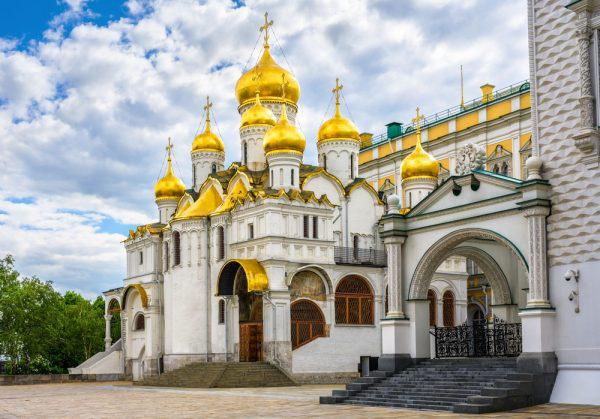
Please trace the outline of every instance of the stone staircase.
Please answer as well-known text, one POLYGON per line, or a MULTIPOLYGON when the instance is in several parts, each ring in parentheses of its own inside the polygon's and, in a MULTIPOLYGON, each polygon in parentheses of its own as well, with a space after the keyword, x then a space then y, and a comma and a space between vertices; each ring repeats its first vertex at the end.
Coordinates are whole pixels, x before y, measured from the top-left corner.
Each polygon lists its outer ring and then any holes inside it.
POLYGON ((324 404, 340 403, 407 408, 429 410, 442 410, 460 413, 482 413, 502 411, 533 405, 533 374, 517 373, 516 358, 479 358, 457 359, 434 359, 425 361, 397 373, 374 371, 367 377, 362 377, 354 383, 348 384, 346 390, 334 390, 332 396, 321 397, 320 402, 324 404))
POLYGON ((264 387, 270 387, 293 386, 298 384, 279 367, 266 362, 196 362, 175 370, 164 373, 159 376, 152 377, 133 383, 136 385, 170 387, 207 388, 264 387))

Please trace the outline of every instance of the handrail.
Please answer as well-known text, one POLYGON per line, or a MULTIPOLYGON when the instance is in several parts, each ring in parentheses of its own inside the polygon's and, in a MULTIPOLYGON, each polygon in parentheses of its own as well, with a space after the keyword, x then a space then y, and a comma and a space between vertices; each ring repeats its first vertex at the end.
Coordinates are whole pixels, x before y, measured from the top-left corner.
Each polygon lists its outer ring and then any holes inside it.
MULTIPOLYGON (((425 116, 420 128, 425 128, 440 121, 474 109, 484 104, 489 104, 512 95, 518 92, 527 91, 530 89, 530 84, 528 79, 522 81, 494 91, 489 96, 488 101, 484 102, 485 97, 483 96, 465 102, 463 106, 459 105, 452 107, 436 113, 429 116, 425 116)), ((361 148, 366 148, 386 142, 392 138, 388 138, 388 134, 385 132, 372 136, 371 143, 361 148)), ((404 128, 403 132, 398 136, 393 138, 399 138, 414 131, 414 121, 406 124, 402 124, 404 128)))

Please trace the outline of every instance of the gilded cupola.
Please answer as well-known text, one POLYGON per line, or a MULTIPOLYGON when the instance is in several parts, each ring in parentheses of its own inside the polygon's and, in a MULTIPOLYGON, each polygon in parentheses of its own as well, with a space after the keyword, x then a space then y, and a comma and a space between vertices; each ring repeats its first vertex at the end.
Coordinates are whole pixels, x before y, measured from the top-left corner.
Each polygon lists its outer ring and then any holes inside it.
POLYGON ((155 186, 155 197, 156 201, 169 200, 179 200, 184 195, 186 188, 184 184, 173 172, 171 154, 172 144, 169 138, 169 142, 167 148, 168 153, 167 166, 167 170, 165 176, 158 181, 155 186))
POLYGON ((306 141, 304 136, 297 127, 291 124, 287 118, 287 116, 285 104, 282 104, 281 116, 278 122, 266 132, 263 141, 263 148, 266 154, 275 153, 282 153, 289 152, 299 154, 303 154, 306 145, 306 141))
POLYGON ((336 79, 336 86, 333 90, 336 100, 334 116, 322 124, 318 133, 318 143, 337 140, 354 140, 358 142, 361 142, 359 131, 353 122, 341 115, 340 108, 340 93, 343 86, 339 84, 339 79, 336 79))
POLYGON ((277 102, 282 101, 296 105, 300 96, 300 88, 298 82, 292 74, 287 70, 278 65, 271 55, 269 41, 269 27, 273 25, 272 21, 268 22, 268 15, 265 13, 265 24, 260 29, 264 34, 263 54, 256 65, 241 76, 236 85, 236 95, 238 103, 241 106, 253 101, 255 96, 256 75, 261 73, 261 81, 260 98, 263 100, 271 100, 277 102), (282 73, 289 83, 284 93, 282 90, 281 81, 282 73))
POLYGON ((248 108, 242 115, 240 127, 243 127, 255 125, 268 125, 272 126, 276 124, 277 120, 275 116, 271 110, 262 105, 260 101, 260 97, 259 92, 256 92, 256 96, 255 103, 252 107, 248 108))
POLYGON ((421 136, 420 121, 422 117, 419 113, 419 108, 417 108, 417 116, 413 121, 415 122, 416 138, 416 143, 415 148, 412 153, 403 160, 401 166, 401 176, 403 181, 414 178, 433 178, 437 179, 439 172, 439 165, 436 159, 422 148, 421 141, 421 136))
POLYGON ((207 96, 207 103, 204 108, 206 115, 206 120, 205 127, 204 131, 196 136, 193 142, 192 147, 192 152, 199 151, 205 151, 224 152, 224 145, 221 139, 216 134, 211 131, 210 110, 212 104, 207 96))

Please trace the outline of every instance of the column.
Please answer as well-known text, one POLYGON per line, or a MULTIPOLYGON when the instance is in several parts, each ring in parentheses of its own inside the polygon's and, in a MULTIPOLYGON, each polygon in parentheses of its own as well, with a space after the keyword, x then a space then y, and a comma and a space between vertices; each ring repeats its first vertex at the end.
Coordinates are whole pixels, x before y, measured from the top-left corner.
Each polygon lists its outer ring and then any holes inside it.
POLYGON ((104 338, 105 345, 105 349, 107 352, 110 348, 112 344, 111 333, 111 323, 112 315, 107 313, 104 317, 105 321, 105 340, 104 338))
MULTIPOLYGON (((584 129, 590 129, 594 128, 594 100, 592 87, 590 53, 590 31, 589 26, 585 26, 576 31, 578 42, 578 46, 580 62, 579 61, 580 87, 580 109, 581 127, 584 129)), ((590 14, 587 11, 583 13, 590 14)))
POLYGON ((387 253, 387 276, 388 298, 388 312, 386 318, 391 319, 404 319, 405 317, 402 306, 402 246, 406 237, 396 236, 384 238, 384 241, 387 253))
POLYGON ((523 215, 527 219, 529 239, 528 243, 529 247, 529 290, 527 298, 527 308, 549 308, 550 304, 548 296, 547 248, 546 247, 546 218, 549 214, 549 207, 536 206, 525 209, 523 215))

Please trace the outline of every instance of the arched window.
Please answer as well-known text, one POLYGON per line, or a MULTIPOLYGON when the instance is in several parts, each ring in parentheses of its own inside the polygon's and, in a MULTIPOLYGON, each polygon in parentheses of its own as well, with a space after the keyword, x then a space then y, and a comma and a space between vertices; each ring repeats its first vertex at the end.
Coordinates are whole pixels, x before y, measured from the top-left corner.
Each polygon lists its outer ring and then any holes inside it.
POLYGON ((368 284, 361 276, 351 275, 342 279, 336 288, 335 299, 335 316, 337 324, 361 324, 359 325, 373 324, 374 314, 373 294, 368 284))
POLYGON ((169 262, 170 258, 169 251, 169 244, 166 242, 165 241, 164 248, 164 255, 165 267, 165 271, 169 271, 168 270, 170 266, 169 262))
POLYGON ((354 154, 351 154, 350 157, 350 169, 351 179, 354 179, 355 175, 354 174, 354 154))
POLYGON ((214 174, 217 172, 217 167, 216 163, 212 163, 211 168, 211 173, 214 174))
POLYGON ((319 337, 325 336, 325 319, 318 305, 309 300, 302 299, 293 302, 290 307, 291 323, 291 332, 292 350, 297 348, 319 337))
POLYGON ((245 141, 243 144, 243 163, 244 165, 248 165, 248 149, 247 144, 245 141))
POLYGON ((322 157, 323 167, 326 171, 327 169, 327 158, 326 154, 323 154, 322 157))
POLYGON ((217 226, 217 236, 218 256, 218 260, 223 260, 225 257, 225 245, 224 228, 223 226, 219 226, 218 228, 217 226))
POLYGON ((444 327, 451 327, 455 325, 454 316, 454 310, 455 312, 454 303, 454 294, 450 291, 446 291, 443 295, 443 323, 444 327))
POLYGON ((295 173, 294 169, 291 169, 291 185, 294 186, 295 182, 295 173))
POLYGON ((180 238, 180 233, 176 231, 173 234, 173 239, 174 261, 174 266, 179 266, 181 263, 181 259, 180 238))
POLYGON ((224 324, 225 322, 225 301, 224 299, 220 299, 218 305, 218 323, 220 324, 224 324))
POLYGON ((427 294, 427 298, 429 301, 429 323, 431 327, 436 326, 437 324, 437 297, 435 291, 429 289, 427 294))
POLYGON ((145 329, 145 318, 143 313, 138 313, 134 318, 133 326, 133 330, 138 331, 146 330, 145 329))
POLYGON ((495 164, 493 167, 493 171, 494 173, 498 173, 500 172, 500 168, 499 168, 498 164, 495 164))

